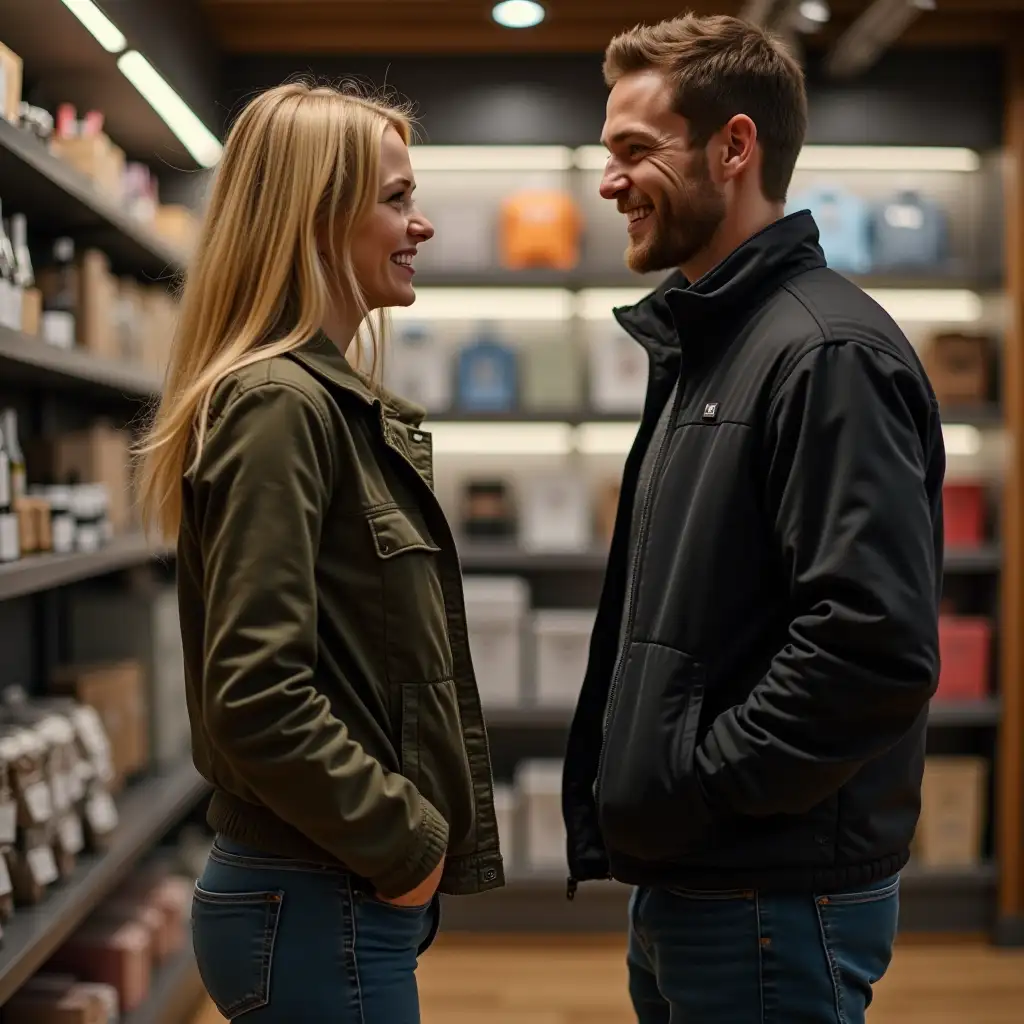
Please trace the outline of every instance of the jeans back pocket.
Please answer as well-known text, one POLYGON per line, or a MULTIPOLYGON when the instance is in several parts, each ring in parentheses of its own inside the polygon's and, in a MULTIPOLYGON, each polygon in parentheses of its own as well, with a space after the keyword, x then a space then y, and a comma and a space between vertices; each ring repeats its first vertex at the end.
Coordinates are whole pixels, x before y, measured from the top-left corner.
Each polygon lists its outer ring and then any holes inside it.
POLYGON ((224 1018, 233 1019, 269 1004, 272 960, 283 897, 282 890, 234 893, 216 893, 205 890, 197 883, 194 888, 192 910, 193 941, 198 968, 208 994, 224 1018))

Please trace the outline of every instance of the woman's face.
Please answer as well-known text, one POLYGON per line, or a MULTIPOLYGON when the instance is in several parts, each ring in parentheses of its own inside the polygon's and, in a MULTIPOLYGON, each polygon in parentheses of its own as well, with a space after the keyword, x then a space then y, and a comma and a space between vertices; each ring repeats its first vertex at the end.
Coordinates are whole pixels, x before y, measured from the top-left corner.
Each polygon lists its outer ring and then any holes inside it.
POLYGON ((415 299, 413 284, 413 263, 418 245, 430 239, 434 233, 433 225, 417 210, 413 197, 415 186, 408 148, 397 131, 389 126, 382 139, 379 188, 374 206, 355 230, 352 242, 352 258, 356 277, 362 289, 369 310, 385 307, 411 305, 415 299))

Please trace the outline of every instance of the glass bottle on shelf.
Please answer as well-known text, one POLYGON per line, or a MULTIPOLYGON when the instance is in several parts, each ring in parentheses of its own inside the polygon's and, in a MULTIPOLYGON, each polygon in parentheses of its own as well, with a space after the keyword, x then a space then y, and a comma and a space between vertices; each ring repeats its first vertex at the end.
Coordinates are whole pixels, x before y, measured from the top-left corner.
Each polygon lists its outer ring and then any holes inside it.
POLYGON ((27 494, 27 483, 25 459, 18 434, 17 411, 13 408, 7 408, 3 410, 0 426, 2 430, 4 447, 7 454, 9 467, 10 488, 13 500, 16 501, 27 494))
POLYGON ((17 514, 14 508, 11 482, 10 459, 2 434, 0 434, 0 563, 16 561, 20 556, 20 532, 17 514))
POLYGON ((20 306, 21 308, 20 291, 15 282, 15 264, 14 251, 2 217, 2 205, 0 205, 0 325, 15 330, 20 330, 21 323, 20 306), (15 306, 17 306, 17 316, 15 316, 15 306))
POLYGON ((16 271, 15 276, 16 283, 23 291, 33 288, 35 284, 35 275, 30 251, 28 245, 27 219, 24 214, 19 213, 12 216, 11 221, 11 237, 14 253, 16 271))
POLYGON ((71 348, 75 346, 77 303, 77 280, 74 267, 75 249, 73 240, 62 236, 55 241, 53 251, 54 283, 44 300, 43 323, 43 337, 50 344, 63 348, 71 348))

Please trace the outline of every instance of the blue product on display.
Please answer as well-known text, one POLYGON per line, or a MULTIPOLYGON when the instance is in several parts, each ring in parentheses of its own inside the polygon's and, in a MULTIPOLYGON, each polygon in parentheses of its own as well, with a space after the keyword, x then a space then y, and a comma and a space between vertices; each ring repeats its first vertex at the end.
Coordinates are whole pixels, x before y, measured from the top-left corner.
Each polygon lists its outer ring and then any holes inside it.
POLYGON ((790 198, 785 212, 792 213, 805 209, 810 210, 819 229, 819 241, 829 265, 835 270, 853 273, 866 273, 872 269, 871 235, 871 209, 863 199, 838 187, 820 186, 790 198))
POLYGON ((948 229, 947 215, 939 204, 911 190, 903 190, 878 207, 874 221, 874 252, 876 264, 887 269, 904 268, 934 268, 947 260, 948 229))
POLYGON ((458 358, 458 398, 460 406, 467 411, 486 412, 507 412, 515 409, 517 394, 517 361, 515 351, 492 335, 485 333, 462 350, 458 358))

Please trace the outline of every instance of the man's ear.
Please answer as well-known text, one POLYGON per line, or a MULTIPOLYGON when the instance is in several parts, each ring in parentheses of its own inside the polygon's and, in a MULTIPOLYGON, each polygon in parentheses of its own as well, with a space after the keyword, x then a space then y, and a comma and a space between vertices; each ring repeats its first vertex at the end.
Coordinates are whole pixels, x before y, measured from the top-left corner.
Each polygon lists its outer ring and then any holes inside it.
POLYGON ((736 114, 724 125, 719 134, 722 143, 720 148, 721 160, 720 172, 724 181, 734 179, 744 172, 756 158, 757 134, 756 125, 750 117, 744 114, 736 114))

